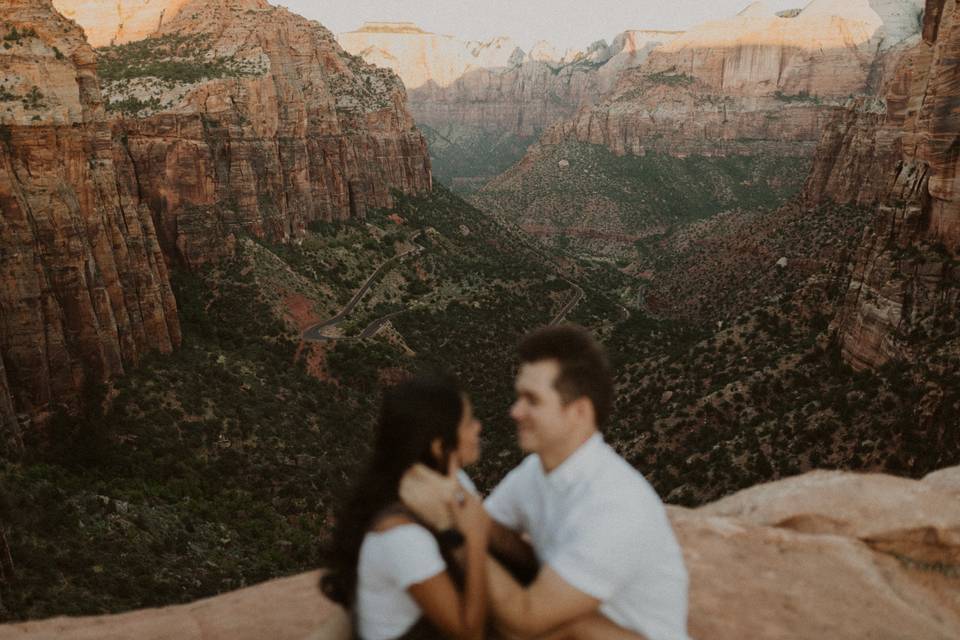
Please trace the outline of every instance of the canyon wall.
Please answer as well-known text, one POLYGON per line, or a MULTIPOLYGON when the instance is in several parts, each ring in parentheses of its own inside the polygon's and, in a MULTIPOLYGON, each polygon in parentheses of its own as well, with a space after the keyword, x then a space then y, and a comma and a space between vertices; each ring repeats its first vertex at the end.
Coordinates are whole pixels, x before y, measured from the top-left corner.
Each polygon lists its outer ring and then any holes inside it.
POLYGON ((89 44, 94 47, 120 44, 145 38, 153 34, 168 20, 175 16, 183 5, 188 4, 191 0, 117 0, 109 2, 98 0, 55 0, 53 4, 62 15, 84 26, 85 35, 89 44))
POLYGON ((366 23, 360 29, 337 36, 344 48, 374 64, 386 66, 398 73, 408 89, 410 110, 427 137, 436 177, 464 193, 471 192, 518 161, 528 146, 554 121, 572 116, 580 108, 593 104, 613 86, 621 70, 641 64, 654 48, 680 35, 676 32, 633 30, 619 34, 610 45, 598 40, 585 49, 559 51, 547 42, 536 42, 526 53, 508 38, 496 38, 486 42, 463 41, 453 37, 427 32, 410 23, 366 23))
MULTIPOLYGON (((168 272, 170 263, 193 267, 230 255, 239 232, 276 242, 297 241, 311 221, 364 217, 368 207, 393 205, 392 191, 421 192, 432 188, 426 144, 406 109, 404 88, 395 75, 345 53, 324 27, 259 0, 199 0, 152 4, 149 11, 164 7, 164 19, 149 30, 150 38, 93 51, 77 24, 59 14, 49 0, 13 0, 0 7, 3 38, 0 53, 0 192, 2 236, 0 240, 2 328, 0 335, 0 447, 13 448, 32 427, 44 424, 57 408, 76 409, 86 389, 123 373, 149 351, 171 352, 180 343, 180 330, 168 272)), ((59 1, 58 6, 83 20, 98 20, 90 3, 59 1)), ((120 3, 117 10, 135 10, 139 3, 120 3)))
POLYGON ((0 309, 0 449, 15 447, 33 419, 41 421, 60 406, 71 407, 81 389, 123 373, 149 351, 170 352, 181 341, 176 306, 149 209, 140 198, 129 159, 116 155, 96 76, 96 57, 77 26, 55 12, 49 0, 7 0, 0 8, 4 47, 0 51, 0 205, 0 309))
POLYGON ((193 0, 148 39, 101 50, 100 72, 111 107, 126 112, 113 126, 118 152, 129 156, 136 170, 141 191, 152 210, 166 251, 192 266, 230 253, 236 231, 283 242, 301 237, 309 221, 364 217, 368 206, 391 207, 393 188, 410 194, 431 189, 430 165, 425 142, 406 109, 404 88, 396 76, 345 53, 323 26, 260 0, 213 1, 193 0))
POLYGON ((574 237, 584 250, 631 258, 634 241, 681 222, 706 217, 733 207, 777 207, 800 189, 825 128, 848 105, 857 101, 866 109, 879 110, 878 91, 892 78, 897 61, 919 40, 919 0, 853 0, 842 3, 812 2, 801 11, 780 16, 758 1, 733 18, 703 23, 653 49, 641 65, 621 70, 612 89, 597 103, 551 125, 518 163, 485 184, 473 198, 474 203, 533 232, 554 238, 574 237), (662 203, 656 194, 679 186, 684 186, 662 203), (615 163, 595 149, 627 159, 615 163), (667 164, 680 174, 670 179, 667 164), (598 187, 598 168, 606 184, 598 187), (597 235, 615 242, 595 241, 597 235))
POLYGON ((585 49, 561 52, 547 42, 538 42, 526 53, 507 38, 497 38, 487 42, 462 41, 450 36, 429 33, 410 23, 368 23, 356 31, 341 34, 337 37, 346 50, 372 63, 391 68, 401 77, 409 93, 411 111, 418 122, 432 128, 463 127, 510 133, 517 136, 534 136, 560 117, 570 117, 581 106, 591 104, 610 88, 621 70, 642 63, 652 49, 678 36, 678 32, 629 30, 617 36, 609 47, 602 39, 585 49))
POLYGON ((891 360, 910 361, 916 357, 914 343, 926 343, 949 331, 960 301, 960 198, 957 175, 958 159, 957 135, 960 130, 960 69, 955 62, 960 45, 960 13, 955 0, 929 0, 926 5, 922 41, 903 57, 886 89, 885 111, 876 114, 858 104, 839 114, 825 133, 803 195, 810 202, 828 201, 878 206, 877 220, 865 234, 844 303, 832 325, 846 360, 856 368, 876 368, 891 360))
POLYGON ((614 90, 598 105, 552 127, 542 138, 543 145, 572 139, 605 146, 617 154, 641 155, 651 150, 663 153, 719 155, 766 153, 806 157, 812 155, 821 134, 836 109, 854 96, 875 94, 901 50, 916 37, 919 0, 887 2, 856 0, 844 4, 813 2, 792 18, 779 17, 757 2, 734 18, 703 23, 653 51, 645 63, 622 74, 614 90), (903 20, 913 15, 913 27, 903 20))

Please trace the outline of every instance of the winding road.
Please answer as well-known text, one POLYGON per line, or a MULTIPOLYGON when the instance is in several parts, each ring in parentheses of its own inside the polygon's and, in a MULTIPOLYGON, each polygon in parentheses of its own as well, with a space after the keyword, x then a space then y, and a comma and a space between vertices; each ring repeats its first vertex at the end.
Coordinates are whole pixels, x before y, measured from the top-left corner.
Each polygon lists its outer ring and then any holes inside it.
MULTIPOLYGON (((408 256, 417 255, 426 249, 422 246, 414 243, 420 236, 423 231, 417 231, 410 239, 416 247, 387 260, 376 269, 366 280, 344 307, 334 316, 322 322, 312 325, 304 330, 302 334, 302 340, 306 342, 320 342, 329 340, 360 339, 372 337, 392 318, 404 312, 405 310, 397 311, 372 321, 356 336, 331 336, 324 333, 326 329, 336 326, 345 320, 380 275, 408 256)), ((552 325, 559 324, 585 296, 583 288, 564 277, 565 282, 575 289, 574 295, 564 305, 548 324, 552 325)))
MULTIPOLYGON (((376 269, 367 279, 341 311, 331 318, 322 322, 313 325, 304 330, 302 334, 302 339, 307 342, 319 342, 334 339, 341 339, 345 337, 324 335, 323 330, 340 324, 352 311, 380 275, 408 256, 421 253, 424 249, 420 244, 413 248, 387 260, 376 269)), ((385 321, 397 314, 394 313, 374 321, 361 332, 359 338, 364 338, 373 335, 385 321)), ((414 243, 423 232, 417 231, 409 240, 414 243)))

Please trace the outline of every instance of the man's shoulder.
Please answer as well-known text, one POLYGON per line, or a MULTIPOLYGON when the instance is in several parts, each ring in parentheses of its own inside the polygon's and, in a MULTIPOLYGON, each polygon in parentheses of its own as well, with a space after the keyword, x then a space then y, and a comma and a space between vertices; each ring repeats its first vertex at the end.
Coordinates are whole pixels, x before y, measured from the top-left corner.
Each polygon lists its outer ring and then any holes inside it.
POLYGON ((599 450, 596 462, 595 479, 596 489, 600 491, 606 499, 631 505, 647 505, 651 504, 662 505, 662 500, 640 471, 634 467, 605 442, 603 448, 599 450))
POLYGON ((538 454, 529 454, 512 470, 507 474, 507 478, 511 478, 515 481, 520 480, 531 480, 542 474, 542 466, 538 454))

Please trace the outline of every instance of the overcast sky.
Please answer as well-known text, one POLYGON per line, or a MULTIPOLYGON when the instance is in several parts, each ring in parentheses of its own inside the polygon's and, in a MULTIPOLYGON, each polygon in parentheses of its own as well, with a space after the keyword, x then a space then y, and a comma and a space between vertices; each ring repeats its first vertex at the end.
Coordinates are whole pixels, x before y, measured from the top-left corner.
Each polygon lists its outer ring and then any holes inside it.
MULTIPOLYGON (((354 30, 365 21, 412 21, 428 31, 452 35, 468 40, 485 40, 500 35, 511 36, 524 50, 542 38, 561 48, 583 47, 598 39, 610 41, 618 33, 627 29, 643 28, 681 30, 701 22, 734 15, 749 4, 747 0, 271 0, 305 16, 317 20, 336 33, 354 30)), ((809 0, 768 0, 768 5, 777 10, 804 6, 809 0)))

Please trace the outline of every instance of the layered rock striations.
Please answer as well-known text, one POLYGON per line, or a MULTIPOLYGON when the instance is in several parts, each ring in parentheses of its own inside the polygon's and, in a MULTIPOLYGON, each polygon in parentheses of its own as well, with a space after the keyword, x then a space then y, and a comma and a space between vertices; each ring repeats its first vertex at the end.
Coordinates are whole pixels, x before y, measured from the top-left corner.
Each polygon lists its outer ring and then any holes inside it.
POLYGON ((142 195, 151 207, 165 250, 191 266, 232 252, 232 239, 238 231, 277 241, 297 239, 310 221, 364 217, 367 207, 392 205, 392 188, 408 193, 430 190, 431 174, 425 142, 406 109, 404 87, 391 72, 371 66, 341 50, 331 33, 318 24, 259 0, 193 0, 144 40, 100 50, 100 70, 111 109, 126 114, 113 123, 118 154, 131 159, 142 195))
POLYGON ((641 64, 652 51, 680 34, 675 32, 637 30, 624 32, 616 37, 610 47, 602 39, 583 51, 570 51, 560 54, 541 46, 526 54, 518 49, 507 64, 496 67, 489 65, 467 69, 448 84, 432 80, 410 91, 411 108, 417 120, 433 128, 450 127, 475 127, 486 130, 506 132, 519 136, 537 135, 557 120, 572 116, 579 108, 591 105, 611 88, 622 70, 641 64))
POLYGON ((850 97, 875 93, 892 58, 916 32, 919 0, 888 2, 857 0, 842 5, 813 2, 792 18, 777 17, 756 3, 734 18, 704 23, 653 51, 645 64, 623 74, 611 94, 599 105, 551 128, 543 137, 544 145, 571 139, 603 145, 620 154, 653 151, 677 154, 731 155, 765 152, 798 156, 811 156, 835 106, 844 104, 850 97), (912 30, 903 20, 912 15, 912 30))
POLYGON ((612 87, 622 70, 641 64, 654 48, 680 35, 675 32, 633 30, 618 35, 610 45, 601 39, 585 49, 561 52, 547 42, 538 42, 526 53, 505 37, 485 42, 472 42, 427 32, 409 23, 367 23, 358 30, 338 35, 345 49, 375 64, 386 66, 397 72, 408 88, 410 110, 428 138, 437 178, 468 192, 511 166, 544 129, 557 120, 570 117, 580 108, 592 104, 612 87))
POLYGON ((960 131, 960 78, 956 60, 960 44, 960 13, 955 0, 929 0, 925 10, 922 42, 904 55, 886 89, 885 109, 879 112, 854 107, 839 114, 825 133, 803 195, 810 202, 829 201, 878 206, 877 220, 863 237, 846 298, 832 325, 846 360, 856 368, 876 368, 891 360, 910 361, 917 357, 917 346, 948 339, 960 300, 960 273, 957 266, 960 253, 960 198, 957 179, 957 137, 960 131))
MULTIPOLYGON (((890 77, 896 61, 917 37, 919 0, 888 2, 857 0, 826 5, 815 1, 792 17, 780 17, 758 2, 733 18, 704 23, 655 48, 641 65, 623 70, 612 89, 600 102, 550 126, 520 162, 487 183, 473 198, 478 206, 506 216, 529 230, 544 230, 548 236, 599 231, 629 239, 660 232, 684 218, 704 217, 730 207, 729 182, 776 195, 757 204, 776 206, 796 193, 825 128, 845 105, 858 97, 873 105, 876 91, 890 77), (707 200, 697 197, 684 216, 662 215, 665 207, 654 207, 646 196, 635 207, 610 204, 611 188, 599 189, 593 184, 591 167, 576 167, 577 145, 602 147, 617 156, 693 158, 704 165, 703 180, 696 192, 707 194, 707 200), (565 188, 541 179, 560 167, 578 184, 579 195, 556 198, 556 192, 565 188), (602 210, 602 215, 585 230, 576 220, 580 212, 602 210), (903 16, 914 17, 911 28, 903 16)), ((640 192, 652 176, 625 171, 616 190, 640 192)), ((628 242, 605 249, 590 243, 583 248, 627 255, 633 250, 628 242)), ((745 199, 739 206, 756 206, 745 199)))
MULTIPOLYGON (((949 640, 960 634, 960 581, 957 570, 960 553, 960 508, 956 499, 958 469, 953 467, 920 482, 876 474, 816 472, 748 489, 698 509, 669 508, 670 519, 679 539, 690 576, 689 627, 690 637, 711 639, 770 638, 801 640, 820 638, 917 638, 949 640)), ((258 638, 267 633, 276 638, 310 638, 332 640, 350 637, 345 615, 322 598, 316 588, 317 572, 274 581, 191 604, 93 618, 58 618, 0 627, 0 637, 35 639, 67 636, 79 638, 168 638, 172 629, 182 638, 258 638)))
POLYGON ((96 76, 96 57, 77 25, 56 13, 49 0, 9 0, 0 7, 0 28, 3 32, 0 59, 0 251, 0 446, 15 444, 30 420, 42 421, 59 406, 73 407, 82 389, 122 373, 149 351, 170 352, 181 341, 176 306, 150 211, 141 199, 130 159, 115 154, 96 76))
MULTIPOLYGON (((363 217, 368 207, 392 205, 392 189, 413 193, 430 189, 431 175, 425 143, 406 110, 403 86, 391 72, 374 68, 344 52, 324 27, 258 0, 214 0, 150 5, 164 10, 149 38, 94 53, 78 26, 58 13, 49 0, 15 0, 0 7, 0 69, 0 200, 3 210, 0 256, 6 283, 0 292, 3 313, 0 340, 0 442, 5 448, 20 443, 27 422, 42 422, 59 407, 75 408, 85 390, 122 373, 149 351, 169 352, 179 344, 180 332, 166 265, 171 261, 193 266, 231 254, 238 232, 278 241, 296 240, 310 221, 363 217)), ((58 3, 82 20, 93 19, 89 3, 58 3)))
POLYGON ((95 0, 55 0, 53 4, 64 16, 84 26, 85 34, 90 45, 98 47, 129 42, 142 39, 153 34, 178 13, 181 7, 187 4, 191 0, 114 0, 110 2, 95 0))

